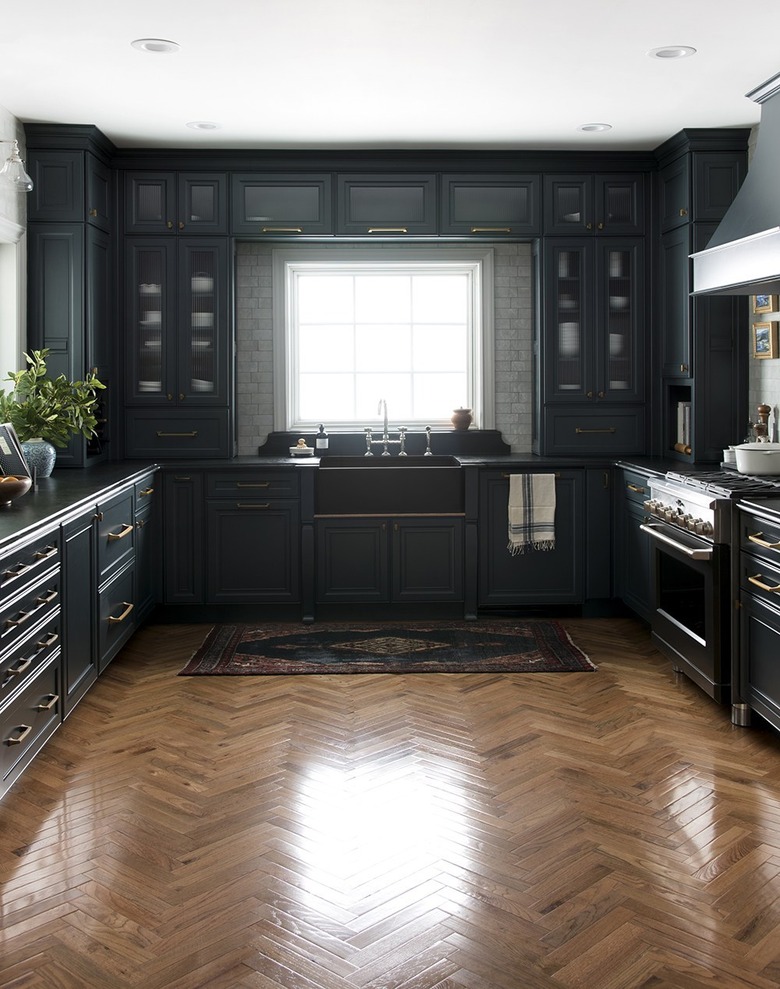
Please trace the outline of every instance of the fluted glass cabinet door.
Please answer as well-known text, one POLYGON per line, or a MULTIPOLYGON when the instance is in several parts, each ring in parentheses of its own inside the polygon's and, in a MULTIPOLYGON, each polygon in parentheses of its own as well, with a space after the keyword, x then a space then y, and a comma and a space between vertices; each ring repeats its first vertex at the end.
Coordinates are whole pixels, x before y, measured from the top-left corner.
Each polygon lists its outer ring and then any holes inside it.
POLYGON ((175 323, 172 274, 175 270, 175 242, 158 239, 135 242, 129 249, 128 280, 127 294, 129 313, 128 393, 135 402, 156 404, 165 399, 175 385, 170 379, 169 367, 174 345, 175 323))
POLYGON ((603 330, 597 337, 599 374, 598 391, 601 397, 622 402, 641 399, 643 394, 643 369, 641 359, 643 334, 642 295, 643 252, 641 244, 635 241, 610 240, 599 244, 598 266, 600 287, 599 300, 600 323, 603 330))
POLYGON ((589 245, 577 245, 567 240, 560 246, 554 245, 548 252, 546 263, 548 272, 546 358, 548 372, 547 395, 558 400, 581 400, 592 386, 591 360, 588 345, 588 330, 592 320, 593 255, 589 245))
POLYGON ((188 242, 180 242, 180 301, 178 359, 178 400, 193 404, 210 404, 225 401, 226 377, 226 361, 222 344, 227 331, 225 243, 194 238, 188 242))

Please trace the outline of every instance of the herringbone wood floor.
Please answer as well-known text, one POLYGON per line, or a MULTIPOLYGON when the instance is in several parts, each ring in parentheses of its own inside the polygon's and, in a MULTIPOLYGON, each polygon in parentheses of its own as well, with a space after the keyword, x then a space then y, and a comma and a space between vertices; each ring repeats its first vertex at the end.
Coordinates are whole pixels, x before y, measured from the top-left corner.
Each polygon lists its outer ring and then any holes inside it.
POLYGON ((628 619, 564 622, 599 667, 599 673, 566 674, 229 678, 181 678, 176 675, 208 627, 149 626, 138 634, 0 805, 0 986, 36 989, 180 989, 238 987, 302 989, 721 989, 780 986, 780 735, 742 729, 653 650, 645 629, 628 619))

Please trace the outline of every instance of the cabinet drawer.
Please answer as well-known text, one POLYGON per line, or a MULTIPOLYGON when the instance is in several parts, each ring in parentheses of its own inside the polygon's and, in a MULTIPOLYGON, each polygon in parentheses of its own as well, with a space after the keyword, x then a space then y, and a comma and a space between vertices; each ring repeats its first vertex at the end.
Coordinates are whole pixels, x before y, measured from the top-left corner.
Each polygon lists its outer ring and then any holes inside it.
POLYGON ((547 408, 545 412, 546 428, 548 439, 547 454, 605 454, 610 455, 643 453, 645 448, 644 435, 644 410, 639 408, 603 410, 595 413, 589 409, 580 413, 568 409, 564 411, 547 408))
POLYGON ((134 567, 130 566, 118 574, 101 590, 99 600, 99 672, 102 673, 108 664, 135 630, 134 567))
POLYGON ((640 507, 650 498, 649 479, 647 475, 634 471, 624 469, 622 473, 622 485, 625 500, 640 507))
POLYGON ((764 518, 740 513, 740 542, 741 550, 762 561, 766 561, 770 565, 780 567, 780 523, 770 521, 764 518))
POLYGON ((131 559, 134 551, 134 526, 133 491, 129 489, 98 505, 98 575, 100 584, 114 571, 131 559))
POLYGON ((58 531, 54 531, 11 551, 0 562, 0 602, 16 592, 25 585, 37 579, 44 573, 60 564, 60 552, 58 531))
POLYGON ((233 455, 229 440, 230 430, 230 411, 226 409, 188 411, 180 415, 169 412, 146 410, 125 410, 125 423, 126 451, 128 457, 175 459, 193 457, 227 457, 233 455))
POLYGON ((780 609, 780 555, 775 566, 764 560, 750 554, 743 552, 740 556, 740 585, 743 590, 757 598, 780 609))
POLYGON ((61 665, 58 652, 54 657, 8 706, 0 717, 0 746, 2 753, 0 764, 0 776, 3 791, 9 786, 29 763, 61 722, 61 665))
POLYGON ((134 510, 136 514, 147 511, 155 501, 159 501, 159 494, 156 490, 157 484, 157 477, 156 473, 151 473, 139 481, 135 482, 134 489, 135 502, 134 506, 134 510))
POLYGON ((268 498, 297 498, 299 494, 299 478, 295 468, 285 471, 272 472, 266 470, 239 472, 227 474, 207 474, 207 498, 228 498, 242 500, 264 500, 268 498))
POLYGON ((26 637, 17 641, 12 649, 6 653, 0 663, 0 704, 4 703, 13 694, 36 674, 60 648, 60 614, 57 610, 47 616, 42 624, 35 628, 30 629, 26 637))
POLYGON ((29 631, 50 617, 59 614, 61 588, 59 571, 54 571, 35 584, 25 589, 21 594, 5 602, 0 612, 0 650, 3 654, 22 639, 29 631))

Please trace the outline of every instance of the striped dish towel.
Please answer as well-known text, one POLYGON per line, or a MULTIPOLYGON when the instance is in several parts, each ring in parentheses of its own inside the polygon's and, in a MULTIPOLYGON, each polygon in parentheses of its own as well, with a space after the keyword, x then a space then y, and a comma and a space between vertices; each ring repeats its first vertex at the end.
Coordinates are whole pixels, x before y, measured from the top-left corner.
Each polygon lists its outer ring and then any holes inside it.
POLYGON ((555 549, 555 475, 551 473, 545 474, 510 474, 510 482, 508 504, 508 549, 511 555, 521 554, 530 549, 534 550, 549 551, 555 549))

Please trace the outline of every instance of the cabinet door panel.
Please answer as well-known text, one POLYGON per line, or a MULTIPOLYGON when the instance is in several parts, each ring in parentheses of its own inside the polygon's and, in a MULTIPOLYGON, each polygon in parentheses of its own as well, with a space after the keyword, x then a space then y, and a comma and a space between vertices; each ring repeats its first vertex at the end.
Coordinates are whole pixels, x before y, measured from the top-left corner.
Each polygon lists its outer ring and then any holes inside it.
POLYGON ((645 216, 644 178, 641 173, 640 174, 597 176, 595 180, 595 196, 596 232, 611 235, 644 235, 646 225, 645 216))
POLYGON ((507 547, 509 481, 506 474, 486 471, 481 478, 480 493, 479 606, 578 603, 582 600, 583 506, 583 478, 574 472, 562 473, 556 480, 556 505, 555 518, 556 548, 552 551, 532 551, 512 556, 507 547))
POLYGON ((88 223, 106 232, 111 232, 113 226, 114 208, 113 193, 114 183, 112 170, 101 161, 91 155, 86 155, 86 219, 88 223))
POLYGON ((208 538, 207 602, 236 602, 267 601, 277 603, 293 603, 300 600, 299 561, 299 506, 291 502, 260 502, 249 500, 230 503, 211 501, 207 506, 208 538))
POLYGON ((388 565, 388 534, 386 521, 322 520, 317 523, 316 540, 317 600, 321 603, 387 602, 389 598, 388 565))
POLYGON ((477 176, 443 175, 441 198, 441 233, 461 233, 490 236, 530 236, 539 233, 540 183, 538 175, 503 175, 477 176))
POLYGON ((280 174, 238 174, 233 176, 231 233, 271 237, 292 237, 308 234, 332 234, 331 179, 329 175, 284 173, 280 174))
POLYGON ((690 156, 686 155, 678 159, 661 169, 659 176, 660 216, 660 225, 662 234, 689 222, 691 210, 690 192, 691 180, 691 169, 690 156))
POLYGON ((64 715, 68 715, 97 677, 98 659, 96 640, 96 582, 97 564, 95 514, 94 509, 77 520, 63 527, 63 549, 64 595, 62 612, 64 676, 64 715))
POLYGON ((177 207, 176 194, 176 177, 174 173, 151 173, 140 172, 127 174, 125 190, 125 218, 127 232, 164 234, 175 232, 177 207))
POLYGON ((28 221, 82 222, 85 218, 84 201, 84 161, 82 152, 35 151, 30 153, 28 165, 34 185, 28 201, 28 221))
POLYGON ((201 474, 172 472, 165 475, 163 480, 164 508, 164 555, 163 564, 164 598, 166 604, 199 604, 203 602, 204 545, 203 526, 203 479, 201 474))
POLYGON ((549 175, 545 177, 544 214, 544 233, 549 234, 576 236, 593 230, 595 223, 595 213, 593 205, 593 175, 573 175, 561 176, 549 175))
POLYGON ((176 315, 175 280, 176 242, 165 239, 149 239, 129 242, 126 246, 126 304, 128 324, 127 371, 126 397, 133 404, 158 404, 170 395, 173 400, 176 385, 171 368, 175 359, 175 337, 176 315))
POLYGON ((740 624, 741 647, 740 652, 740 671, 741 693, 752 709, 756 711, 777 729, 780 729, 780 612, 755 599, 752 595, 743 593, 741 597, 740 624))
POLYGON ((593 357, 590 341, 594 333, 594 259, 591 242, 563 241, 559 243, 548 243, 545 253, 547 330, 545 341, 546 397, 548 401, 580 401, 596 390, 593 357))
POLYGON ((227 404, 228 374, 228 350, 227 341, 229 330, 226 242, 193 238, 179 241, 179 302, 177 348, 176 402, 203 405, 211 404, 222 405, 227 404))
POLYGON ((693 171, 694 220, 716 222, 723 218, 734 199, 744 179, 746 171, 744 156, 731 153, 696 153, 693 171))
POLYGON ((129 639, 137 627, 134 595, 135 585, 134 565, 130 564, 127 568, 115 575, 101 590, 99 598, 99 624, 98 628, 99 672, 103 672, 122 647, 129 639))
POLYGON ((226 234, 228 229, 227 200, 227 176, 223 174, 182 173, 177 176, 178 190, 178 205, 176 225, 179 232, 194 234, 226 234))
POLYGON ((422 233, 436 233, 436 178, 432 175, 381 175, 369 177, 354 175, 339 175, 338 180, 338 212, 337 233, 387 235, 422 233))
POLYGON ((597 267, 599 283, 598 313, 596 332, 596 362, 598 370, 595 386, 599 398, 623 403, 643 400, 646 367, 644 356, 644 251, 642 242, 605 238, 598 241, 597 267))
POLYGON ((432 601, 463 601, 463 529, 461 520, 422 520, 397 520, 393 522, 392 551, 392 564, 393 577, 392 600, 399 602, 432 601))
POLYGON ((691 341, 690 336, 691 315, 690 284, 690 265, 689 256, 691 251, 688 225, 662 235, 661 241, 660 264, 661 333, 662 337, 662 367, 664 378, 688 378, 693 376, 691 341))

